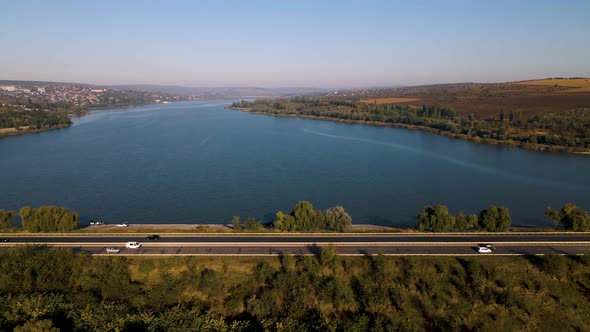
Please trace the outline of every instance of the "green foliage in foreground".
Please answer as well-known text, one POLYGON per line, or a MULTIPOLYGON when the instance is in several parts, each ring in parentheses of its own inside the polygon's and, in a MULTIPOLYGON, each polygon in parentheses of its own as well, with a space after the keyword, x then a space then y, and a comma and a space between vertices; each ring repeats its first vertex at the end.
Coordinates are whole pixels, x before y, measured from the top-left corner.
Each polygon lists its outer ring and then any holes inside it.
POLYGON ((19 214, 24 228, 31 232, 68 232, 73 230, 78 227, 79 221, 79 217, 77 213, 68 211, 66 208, 53 206, 44 206, 37 208, 32 208, 27 206, 20 209, 19 214))
POLYGON ((581 331, 590 326, 589 289, 590 261, 585 257, 568 257, 556 255, 541 257, 488 257, 466 258, 440 257, 341 257, 336 255, 333 247, 318 248, 318 256, 295 256, 244 258, 177 257, 157 258, 94 257, 75 253, 68 249, 45 249, 30 247, 20 247, 0 250, 0 330, 41 331, 61 330, 104 331, 438 331, 492 330, 497 331, 581 331))
POLYGON ((446 232, 455 230, 462 231, 475 228, 491 232, 505 232, 509 230, 511 223, 511 218, 509 214, 508 208, 502 207, 491 206, 481 212, 479 216, 475 215, 465 215, 462 211, 455 217, 449 213, 447 206, 441 205, 436 205, 432 206, 425 206, 422 213, 417 216, 417 230, 423 230, 428 229, 434 232, 446 232))

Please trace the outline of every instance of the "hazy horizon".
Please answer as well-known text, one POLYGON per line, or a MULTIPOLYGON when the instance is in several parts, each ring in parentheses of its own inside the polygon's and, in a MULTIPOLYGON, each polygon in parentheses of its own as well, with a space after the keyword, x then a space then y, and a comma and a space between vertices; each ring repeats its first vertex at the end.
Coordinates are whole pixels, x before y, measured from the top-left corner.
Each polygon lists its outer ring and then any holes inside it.
POLYGON ((590 76, 590 22, 585 16, 590 10, 590 1, 570 1, 566 4, 547 1, 498 2, 488 3, 457 1, 446 3, 423 1, 410 3, 337 1, 316 3, 309 1, 278 3, 266 1, 234 2, 124 2, 105 1, 98 3, 24 1, 0 5, 3 14, 0 23, 0 79, 84 83, 102 85, 171 85, 189 87, 255 87, 278 88, 300 87, 329 88, 383 87, 468 82, 505 82, 550 77, 590 76))

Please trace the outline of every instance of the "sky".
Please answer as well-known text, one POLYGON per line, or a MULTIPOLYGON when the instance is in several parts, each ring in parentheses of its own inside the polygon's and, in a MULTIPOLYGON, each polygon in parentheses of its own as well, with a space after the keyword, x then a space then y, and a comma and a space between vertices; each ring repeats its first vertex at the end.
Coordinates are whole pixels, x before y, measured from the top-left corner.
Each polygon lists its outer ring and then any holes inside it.
POLYGON ((461 1, 457 0, 433 1, 309 1, 305 0, 281 1, 110 1, 35 1, 0 1, 0 79, 75 82, 98 84, 150 84, 200 86, 318 87, 331 88, 411 85, 456 82, 500 82, 550 77, 590 76, 590 1, 580 0, 461 1))

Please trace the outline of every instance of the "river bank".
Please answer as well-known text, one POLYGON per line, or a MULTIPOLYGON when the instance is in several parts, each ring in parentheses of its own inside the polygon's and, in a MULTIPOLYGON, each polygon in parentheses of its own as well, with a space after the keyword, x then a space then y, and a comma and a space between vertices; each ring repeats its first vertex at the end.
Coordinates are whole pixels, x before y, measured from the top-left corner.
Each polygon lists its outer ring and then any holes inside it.
POLYGON ((257 234, 280 235, 307 234, 323 234, 338 235, 350 233, 385 234, 437 235, 454 234, 478 235, 493 234, 500 236, 503 234, 523 234, 546 233, 562 234, 566 233, 571 234, 575 233, 586 234, 583 232, 576 232, 566 231, 562 228, 558 228, 546 226, 532 227, 511 227, 509 231, 505 233, 491 233, 474 230, 470 231, 433 233, 434 232, 420 231, 409 227, 403 228, 366 224, 352 225, 349 231, 343 233, 330 231, 296 232, 275 232, 269 229, 265 229, 254 232, 242 231, 235 231, 231 225, 213 224, 205 224, 201 225, 191 224, 129 224, 128 227, 120 227, 115 224, 109 225, 92 225, 84 226, 72 232, 64 233, 34 233, 18 228, 0 230, 2 236, 26 235, 37 234, 41 236, 43 234, 66 234, 70 235, 99 234, 197 234, 257 234))
POLYGON ((274 114, 270 113, 253 111, 249 108, 243 108, 228 106, 226 108, 243 112, 278 117, 303 118, 353 124, 360 124, 372 126, 387 127, 393 127, 426 131, 439 135, 468 141, 478 143, 516 147, 527 150, 538 151, 566 153, 584 155, 590 156, 590 150, 579 150, 575 148, 552 145, 547 145, 532 143, 523 143, 510 140, 504 140, 488 139, 460 134, 455 134, 434 128, 422 126, 397 123, 387 123, 375 121, 357 120, 344 119, 320 116, 293 114, 274 114))
MULTIPOLYGON (((200 225, 194 224, 130 224, 126 227, 122 227, 110 225, 92 225, 78 229, 74 232, 87 233, 175 233, 249 233, 246 231, 235 231, 231 225, 215 224, 204 224, 200 225)), ((357 233, 362 233, 366 232, 375 233, 390 233, 417 232, 412 229, 406 229, 375 225, 362 224, 352 225, 350 232, 357 233)), ((277 234, 268 229, 264 229, 258 232, 277 234)), ((331 233, 327 231, 319 231, 322 233, 331 233)), ((287 235, 288 232, 281 232, 287 235)))
MULTIPOLYGON (((37 129, 30 129, 30 126, 22 126, 18 128, 10 127, 12 128, 0 128, 0 139, 5 137, 16 136, 27 134, 44 132, 54 130, 68 128, 75 124, 70 120, 70 124, 63 124, 50 127, 46 127, 37 129)), ((89 107, 81 109, 79 113, 70 113, 66 115, 71 119, 73 117, 82 117, 88 115, 92 112, 95 111, 111 109, 125 109, 149 105, 151 105, 154 103, 138 103, 131 105, 117 105, 107 106, 89 107)), ((162 103, 157 103, 153 105, 158 105, 162 103)), ((165 104, 169 104, 169 102, 165 104)))
POLYGON ((60 129, 72 127, 73 123, 69 123, 71 124, 67 124, 50 127, 48 128, 30 129, 29 126, 17 128, 0 128, 0 138, 23 135, 25 134, 38 133, 47 131, 60 129))

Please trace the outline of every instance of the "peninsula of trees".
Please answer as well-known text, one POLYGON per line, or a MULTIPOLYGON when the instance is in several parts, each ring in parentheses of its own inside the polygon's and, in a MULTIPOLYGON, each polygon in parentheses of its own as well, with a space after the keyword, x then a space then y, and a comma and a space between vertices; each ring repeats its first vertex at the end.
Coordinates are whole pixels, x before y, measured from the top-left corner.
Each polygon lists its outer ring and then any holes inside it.
POLYGON ((590 153, 590 108, 576 109, 567 112, 543 114, 525 118, 513 112, 503 114, 498 118, 479 118, 474 115, 461 116, 451 108, 443 107, 435 104, 427 105, 371 104, 313 97, 296 97, 288 99, 262 100, 234 102, 232 108, 246 110, 250 112, 278 116, 293 116, 358 123, 399 126, 409 128, 423 129, 443 135, 479 142, 517 146, 529 149, 586 153, 590 153))

